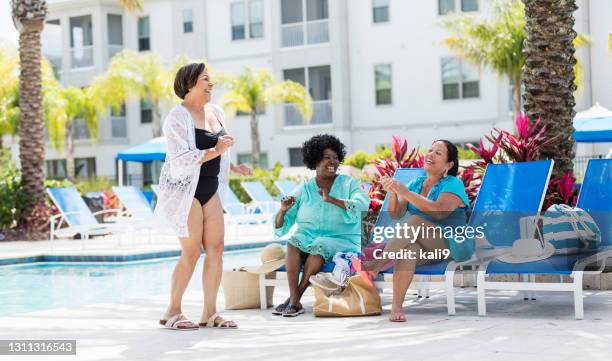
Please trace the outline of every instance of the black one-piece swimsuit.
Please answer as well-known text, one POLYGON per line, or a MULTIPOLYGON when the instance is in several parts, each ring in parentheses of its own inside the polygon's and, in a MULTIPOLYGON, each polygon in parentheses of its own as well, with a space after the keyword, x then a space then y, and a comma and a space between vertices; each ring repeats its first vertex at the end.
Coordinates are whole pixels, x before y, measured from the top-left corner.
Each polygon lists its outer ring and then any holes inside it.
MULTIPOLYGON (((220 167, 221 157, 219 156, 201 164, 199 178, 194 198, 197 199, 201 206, 204 206, 215 194, 218 188, 218 175, 220 171, 220 167)), ((195 128, 195 132, 196 148, 203 150, 214 148, 219 137, 226 134, 223 125, 219 132, 215 133, 203 129, 195 128)))

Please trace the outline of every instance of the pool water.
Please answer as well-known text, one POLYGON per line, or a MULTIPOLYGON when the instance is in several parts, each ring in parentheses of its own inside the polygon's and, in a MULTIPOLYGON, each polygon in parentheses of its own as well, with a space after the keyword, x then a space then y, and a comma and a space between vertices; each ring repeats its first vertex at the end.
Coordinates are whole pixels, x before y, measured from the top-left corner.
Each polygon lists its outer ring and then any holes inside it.
MULTIPOLYGON (((178 257, 128 263, 84 263, 36 264, 0 267, 0 317, 48 309, 79 306, 96 303, 119 303, 130 299, 169 293, 171 276, 178 257)), ((244 251, 226 252, 224 256, 224 269, 260 264, 260 249, 244 251)), ((202 290, 201 279, 203 263, 201 258, 188 287, 189 290, 202 290)))

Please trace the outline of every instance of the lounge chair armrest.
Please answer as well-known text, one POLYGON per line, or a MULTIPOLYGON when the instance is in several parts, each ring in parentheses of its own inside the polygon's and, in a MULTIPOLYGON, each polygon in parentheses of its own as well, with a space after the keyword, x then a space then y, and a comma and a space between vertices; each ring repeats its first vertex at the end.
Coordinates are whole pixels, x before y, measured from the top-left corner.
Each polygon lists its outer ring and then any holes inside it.
POLYGON ((606 266, 606 262, 608 258, 612 258, 612 248, 608 248, 595 254, 585 258, 577 262, 574 267, 573 271, 583 271, 589 265, 602 260, 602 264, 597 272, 602 272, 606 266))
POLYGON ((125 214, 125 212, 121 209, 107 209, 103 210, 92 213, 92 215, 96 216, 98 215, 110 213, 125 214))

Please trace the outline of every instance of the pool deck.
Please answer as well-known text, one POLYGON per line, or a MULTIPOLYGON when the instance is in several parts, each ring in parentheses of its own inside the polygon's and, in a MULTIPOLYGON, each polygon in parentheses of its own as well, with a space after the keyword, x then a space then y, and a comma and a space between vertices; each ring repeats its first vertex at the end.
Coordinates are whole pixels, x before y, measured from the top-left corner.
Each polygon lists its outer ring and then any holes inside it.
MULTIPOLYGON (((552 360, 556 361, 595 360, 609 360, 612 350, 612 291, 587 292, 584 320, 574 321, 572 297, 569 293, 538 293, 538 301, 524 301, 516 292, 492 292, 488 300, 488 316, 476 317, 476 297, 474 289, 465 289, 458 294, 458 316, 447 316, 444 294, 434 292, 429 300, 409 296, 405 304, 408 322, 396 324, 387 321, 390 298, 389 291, 383 295, 384 311, 383 316, 350 318, 316 318, 311 315, 313 298, 308 292, 304 299, 306 314, 293 319, 272 316, 269 311, 252 310, 224 311, 223 315, 236 321, 241 327, 237 330, 204 330, 179 332, 164 329, 156 324, 166 306, 167 296, 135 299, 125 303, 90 305, 73 309, 58 309, 0 318, 0 339, 77 339, 77 356, 9 357, 0 355, 0 360, 252 360, 434 360, 552 360)), ((188 290, 184 300, 184 312, 189 317, 198 318, 201 308, 201 293, 188 290)), ((286 290, 278 290, 274 297, 277 302, 287 296, 286 290)), ((223 297, 220 293, 219 304, 221 310, 223 297)))

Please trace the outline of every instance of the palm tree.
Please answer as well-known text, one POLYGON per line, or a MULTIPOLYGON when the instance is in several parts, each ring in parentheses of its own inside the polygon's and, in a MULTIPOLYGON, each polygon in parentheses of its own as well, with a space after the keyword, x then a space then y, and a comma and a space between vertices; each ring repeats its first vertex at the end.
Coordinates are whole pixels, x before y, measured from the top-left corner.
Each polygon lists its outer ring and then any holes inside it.
POLYGON ((20 63, 19 84, 20 94, 19 98, 20 118, 20 125, 19 152, 24 191, 30 195, 33 204, 38 205, 43 204, 46 200, 44 182, 44 131, 42 97, 41 52, 40 36, 47 13, 47 5, 45 0, 11 0, 12 17, 19 34, 19 59, 20 63))
POLYGON ((125 101, 138 98, 150 101, 152 107, 153 129, 153 137, 161 137, 161 111, 163 103, 169 103, 176 99, 172 89, 173 77, 178 66, 186 64, 189 60, 184 57, 177 58, 172 66, 166 66, 159 55, 155 53, 141 53, 130 50, 125 50, 113 57, 106 72, 95 78, 91 86, 93 94, 100 99, 101 103, 118 109, 125 101))
POLYGON ((250 117, 252 156, 252 164, 253 168, 259 167, 261 150, 258 127, 258 111, 265 109, 266 103, 290 103, 296 106, 304 119, 309 120, 312 115, 312 99, 309 93, 301 84, 291 81, 276 82, 270 72, 266 70, 255 70, 247 66, 239 75, 225 74, 220 74, 216 77, 221 86, 230 90, 223 95, 220 101, 221 105, 232 112, 238 111, 248 113, 250 117))
MULTIPOLYGON (((523 51, 525 35, 525 5, 519 0, 496 0, 493 4, 493 11, 494 15, 491 20, 478 21, 474 16, 466 13, 453 14, 443 17, 441 24, 447 30, 454 34, 443 39, 442 43, 458 56, 477 66, 489 67, 500 76, 504 75, 508 77, 512 90, 512 108, 515 117, 521 110, 521 88, 525 58, 523 51)), ((590 45, 590 38, 585 35, 577 35, 575 42, 576 47, 590 45)), ((576 85, 580 87, 582 76, 582 70, 581 63, 576 63, 576 85)))
POLYGON ((52 146, 57 149, 64 149, 66 157, 66 172, 68 180, 74 181, 75 177, 74 148, 74 124, 77 119, 84 119, 87 125, 92 140, 96 139, 98 126, 99 110, 100 106, 96 104, 96 99, 89 90, 76 87, 64 87, 57 83, 54 85, 46 87, 45 92, 45 120, 52 146))
POLYGON ((542 158, 555 159, 555 168, 552 176, 558 177, 567 172, 573 170, 574 146, 575 141, 572 136, 575 100, 574 93, 576 88, 574 67, 576 63, 574 42, 577 34, 573 29, 574 21, 573 13, 577 8, 575 0, 524 0, 526 17, 526 33, 524 46, 525 64, 523 76, 525 89, 524 98, 524 107, 529 118, 534 120, 540 118, 546 127, 547 137, 556 137, 555 140, 541 149, 542 158))

